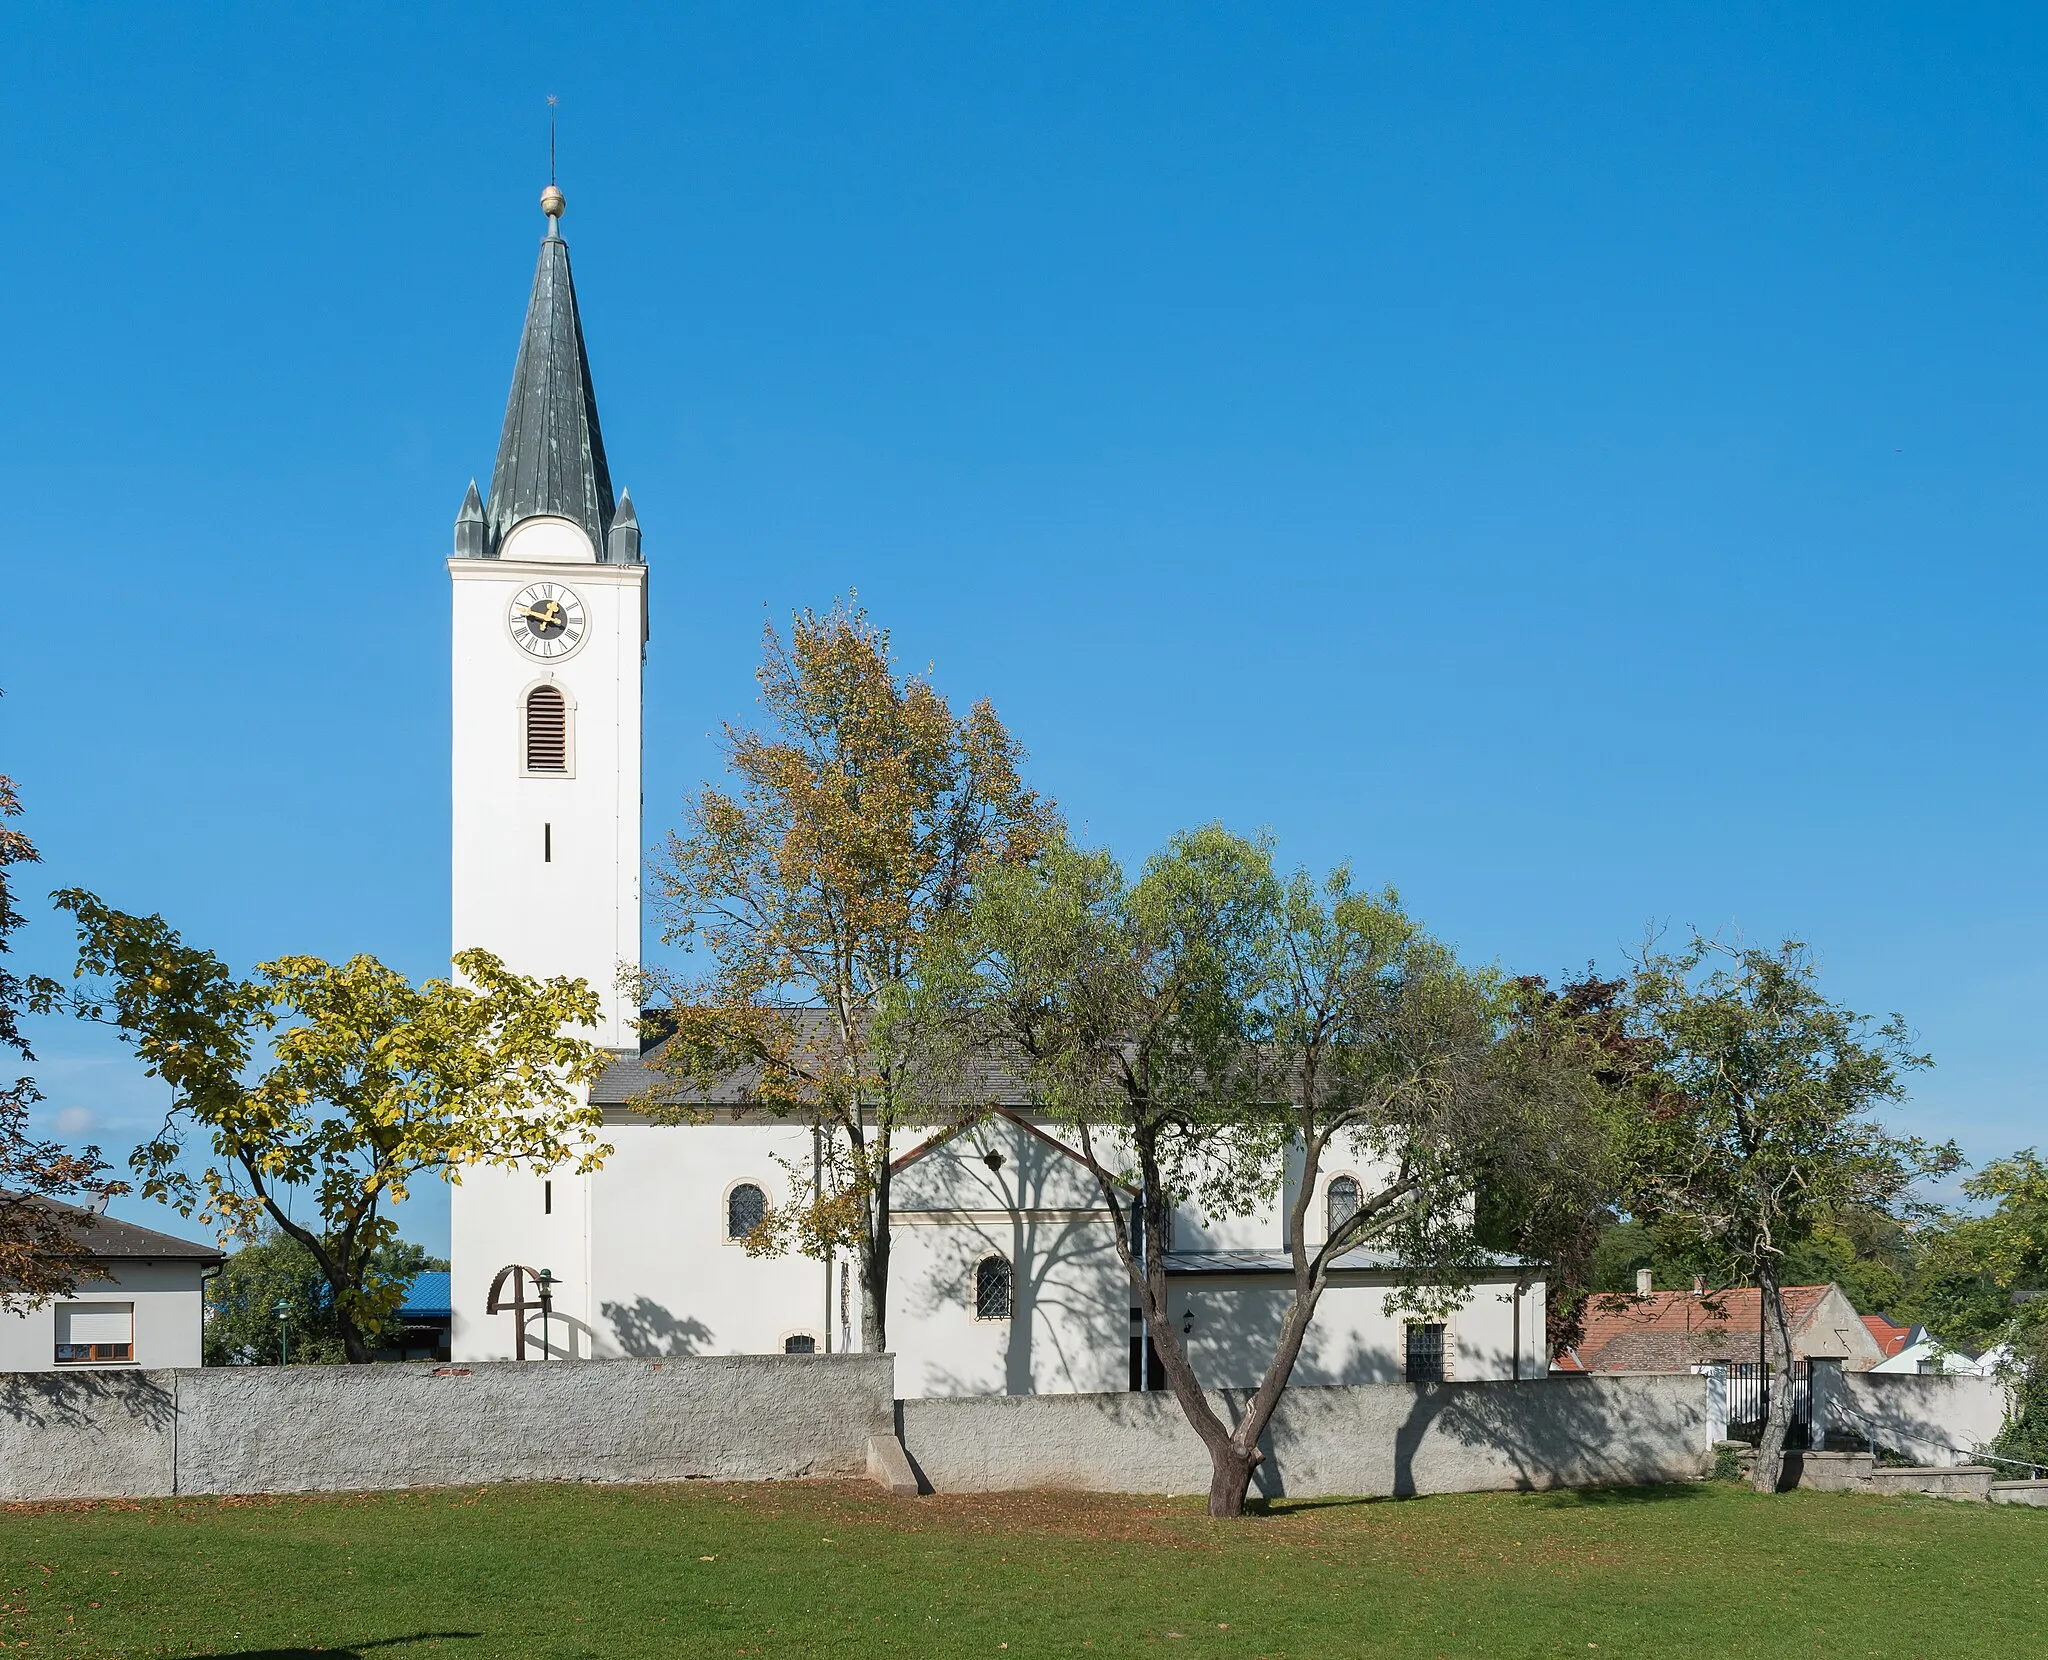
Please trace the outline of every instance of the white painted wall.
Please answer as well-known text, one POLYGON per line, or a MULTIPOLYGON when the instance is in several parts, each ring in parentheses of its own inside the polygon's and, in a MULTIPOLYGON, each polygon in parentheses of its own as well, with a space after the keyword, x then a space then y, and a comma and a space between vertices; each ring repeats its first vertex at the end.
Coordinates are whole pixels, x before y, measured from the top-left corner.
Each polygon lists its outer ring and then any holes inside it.
POLYGON ((601 998, 605 1017, 593 1040, 613 1048, 637 1048, 636 1010, 616 990, 621 966, 637 970, 641 959, 639 884, 641 855, 641 675, 646 593, 646 567, 533 561, 449 559, 453 618, 452 823, 452 948, 488 948, 519 973, 584 977, 601 998), (565 583, 581 597, 590 625, 575 654, 549 663, 536 662, 514 644, 507 617, 513 596, 536 579, 565 583), (559 685, 571 708, 571 772, 566 776, 524 776, 524 695, 542 681, 559 685), (544 825, 552 825, 552 859, 543 860, 544 825))
POLYGON ((202 1265, 192 1261, 136 1261, 111 1264, 103 1278, 83 1282, 72 1296, 51 1300, 26 1311, 0 1310, 0 1372, 118 1370, 139 1367, 195 1367, 201 1364, 202 1326, 202 1265), (132 1303, 134 1307, 134 1360, 124 1362, 57 1365, 55 1358, 57 1303, 132 1303))
MULTIPOLYGON (((584 978, 601 999, 601 1026, 583 1034, 608 1048, 637 1048, 637 1009, 619 991, 620 974, 641 962, 641 689, 646 617, 646 567, 600 565, 583 530, 566 520, 536 519, 514 528, 502 559, 449 559, 452 601, 452 949, 488 948, 519 973, 584 978), (512 597, 536 579, 568 585, 582 601, 588 624, 581 646, 563 659, 538 663, 515 644, 508 618, 512 597), (570 772, 563 777, 524 773, 524 698, 542 681, 560 687, 570 708, 570 772)), ((589 1180, 563 1171, 544 1176, 473 1169, 451 1193, 452 1343, 457 1359, 511 1354, 509 1318, 485 1319, 487 1289, 498 1270, 511 1262, 547 1268, 563 1282, 556 1295, 574 1351, 587 1356, 595 1339, 589 1180), (543 1181, 553 1181, 552 1214, 542 1213, 543 1181)))
MULTIPOLYGON (((839 1266, 798 1256, 755 1258, 724 1238, 726 1196, 736 1182, 753 1181, 777 1204, 810 1179, 811 1137, 801 1125, 756 1116, 666 1127, 618 1111, 605 1132, 615 1151, 594 1177, 555 1176, 553 1215, 543 1213, 543 1177, 472 1172, 456 1194, 467 1249, 456 1251, 454 1356, 462 1360, 503 1359, 514 1353, 511 1316, 481 1316, 490 1275, 508 1262, 548 1268, 563 1282, 550 1330, 556 1353, 578 1357, 777 1353, 793 1333, 812 1335, 821 1350, 844 1349, 839 1266)), ((899 1397, 1104 1392, 1128 1386, 1132 1298, 1092 1176, 1046 1139, 1007 1119, 994 1119, 923 1154, 896 1175, 889 1327, 899 1397), (981 1319, 975 1303, 975 1266, 992 1253, 1011 1261, 1016 1298, 1009 1320, 981 1319)), ((1172 1302, 1199 1374, 1210 1387, 1252 1387, 1262 1375, 1290 1292, 1282 1274, 1175 1276, 1172 1302)), ((1350 1271, 1335 1276, 1295 1376, 1305 1386, 1402 1381, 1405 1315, 1385 1311, 1391 1275, 1350 1271)), ((1447 1321, 1448 1376, 1459 1382, 1515 1376, 1513 1282, 1504 1274, 1477 1286, 1447 1321)), ((1520 1296, 1521 1377, 1545 1375, 1544 1298, 1540 1284, 1520 1296)), ((1250 1248, 1274 1248, 1277 1214, 1264 1232, 1232 1232, 1250 1248)), ((860 1346, 857 1284, 843 1307, 854 1348, 860 1346)), ((924 1137, 907 1133, 899 1145, 906 1153, 924 1137)))
MULTIPOLYGON (((1292 1292, 1285 1275, 1176 1275, 1170 1304, 1198 1376, 1210 1388, 1254 1388, 1262 1379, 1292 1292)), ((1404 1383, 1405 1325, 1418 1316, 1385 1307, 1395 1279, 1380 1273, 1338 1272, 1323 1295, 1292 1380, 1303 1386, 1404 1383)), ((1464 1304, 1445 1316, 1447 1382, 1505 1381, 1516 1376, 1514 1282, 1504 1274, 1471 1287, 1464 1304)), ((1544 1335, 1544 1289, 1539 1283, 1520 1295, 1521 1378, 1544 1377, 1548 1367, 1544 1335)))
POLYGON ((1068 1156, 1014 1122, 998 1118, 955 1138, 903 1169, 895 1186, 890 1331, 899 1395, 908 1398, 962 1394, 1026 1394, 1123 1389, 1129 1377, 1128 1284, 1092 1177, 1068 1156), (983 1320, 976 1309, 976 1266, 991 1254, 1008 1258, 1013 1275, 1014 1310, 1008 1320, 983 1320))

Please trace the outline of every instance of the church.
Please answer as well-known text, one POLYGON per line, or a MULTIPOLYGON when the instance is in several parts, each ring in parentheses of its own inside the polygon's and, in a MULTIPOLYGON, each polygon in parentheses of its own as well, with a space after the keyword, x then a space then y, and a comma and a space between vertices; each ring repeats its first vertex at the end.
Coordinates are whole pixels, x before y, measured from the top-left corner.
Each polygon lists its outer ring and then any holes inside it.
MULTIPOLYGON (((860 1346, 851 1263, 750 1255, 740 1243, 814 1155, 809 1128, 758 1109, 738 1086, 714 1093, 698 1123, 658 1125, 633 1107, 653 1080, 634 1009, 618 989, 642 964, 642 671, 652 635, 648 565, 631 493, 614 494, 562 223, 566 200, 552 184, 540 199, 546 223, 487 497, 472 482, 455 523, 452 556, 452 949, 484 947, 524 974, 581 976, 604 1000, 597 1040, 617 1057, 592 1090, 613 1153, 591 1174, 470 1169, 451 1193, 451 1349, 454 1360, 748 1353, 832 1354, 860 1346), (533 1285, 545 1273, 545 1311, 533 1285)), ((898 1397, 1120 1391, 1158 1385, 1095 1181, 1050 1125, 1022 1098, 985 1114, 962 1135, 910 1137, 896 1163, 888 1321, 898 1397)), ((1358 1249, 1341 1258, 1294 1376, 1302 1385, 1544 1376, 1544 1285, 1505 1265, 1444 1320, 1414 1323, 1384 1306, 1398 1279, 1386 1259, 1358 1249)), ((1295 1192, 1284 1190, 1262 1215, 1212 1218, 1188 1208, 1174 1218, 1170 1306, 1198 1375, 1211 1387, 1251 1387, 1261 1376, 1290 1293, 1285 1223, 1295 1192)), ((1310 1206, 1314 1244, 1369 1191, 1372 1171, 1333 1168, 1310 1206)))

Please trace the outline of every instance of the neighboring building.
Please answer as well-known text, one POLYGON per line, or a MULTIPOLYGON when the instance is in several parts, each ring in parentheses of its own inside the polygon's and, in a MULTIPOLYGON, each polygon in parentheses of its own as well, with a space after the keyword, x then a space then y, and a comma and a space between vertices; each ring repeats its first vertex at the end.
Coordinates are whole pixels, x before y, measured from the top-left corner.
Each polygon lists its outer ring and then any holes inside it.
POLYGON ((222 1264, 225 1255, 218 1247, 185 1240, 77 1207, 46 1200, 39 1203, 71 1219, 75 1238, 90 1262, 73 1293, 24 1310, 0 1311, 0 1372, 140 1367, 195 1367, 201 1364, 204 1280, 222 1264))
POLYGON ((446 1271, 426 1271, 416 1276, 408 1288, 397 1312, 400 1329, 397 1341, 375 1351, 376 1360, 446 1360, 450 1359, 449 1336, 451 1323, 450 1276, 446 1271))
POLYGON ((1862 1315, 1863 1322, 1878 1345, 1882 1356, 1887 1360, 1900 1352, 1911 1339, 1912 1329, 1895 1323, 1883 1314, 1862 1315))
MULTIPOLYGON (((522 973, 582 976, 604 1001, 598 1040, 620 1053, 593 1091, 615 1153, 594 1175, 470 1169, 451 1193, 451 1347, 457 1361, 512 1356, 519 1319, 531 1353, 542 1324, 532 1311, 489 1313, 493 1285, 514 1266, 549 1271, 548 1348, 559 1355, 826 1352, 856 1347, 859 1320, 850 1262, 749 1256, 739 1241, 812 1165, 811 1133, 755 1109, 740 1078, 700 1100, 702 1123, 658 1126, 633 1105, 655 1078, 641 1055, 636 1008, 616 989, 641 963, 641 672, 649 629, 641 531, 627 496, 614 497, 560 217, 563 198, 551 186, 541 202, 548 217, 487 501, 472 482, 455 524, 453 557, 453 947, 486 947, 522 973)), ((1089 1173, 1014 1088, 997 1111, 960 1136, 906 1135, 897 1166, 889 1327, 901 1395, 1129 1389, 1149 1381, 1107 1212, 1089 1173)), ((1533 1376, 1544 1371, 1544 1289, 1505 1266, 1447 1321, 1409 1322, 1384 1310, 1396 1276, 1362 1253, 1338 1270, 1296 1377, 1302 1383, 1533 1376)), ((1262 1216, 1216 1224, 1190 1211, 1176 1218, 1172 1306, 1206 1382, 1246 1385, 1286 1302, 1284 1193, 1262 1216)), ((1372 1171, 1332 1169, 1314 1207, 1319 1238, 1330 1206, 1356 1205, 1372 1171)))
MULTIPOLYGON (((1722 1291, 1660 1292, 1643 1289, 1635 1295, 1600 1293, 1590 1298, 1583 1340, 1557 1363, 1556 1370, 1600 1372, 1681 1371, 1697 1365, 1756 1361, 1762 1357, 1762 1294, 1755 1288, 1734 1288, 1722 1291)), ((1785 1287, 1783 1292, 1795 1357, 1835 1359, 1850 1371, 1872 1370, 1884 1357, 1878 1341, 1837 1284, 1785 1287)))
POLYGON ((1995 1350, 1980 1355, 1944 1346, 1922 1326, 1916 1325, 1905 1333, 1902 1342, 1871 1370, 1887 1374, 1938 1374, 1993 1377, 2004 1352, 1995 1350))

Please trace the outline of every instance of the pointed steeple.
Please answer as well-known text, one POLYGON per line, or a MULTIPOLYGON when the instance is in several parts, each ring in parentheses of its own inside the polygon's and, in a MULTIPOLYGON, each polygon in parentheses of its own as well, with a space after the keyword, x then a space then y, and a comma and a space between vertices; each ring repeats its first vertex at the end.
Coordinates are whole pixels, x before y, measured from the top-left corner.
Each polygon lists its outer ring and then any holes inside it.
POLYGON ((615 564, 636 565, 643 562, 641 552, 641 532, 628 489, 621 492, 609 534, 607 554, 608 562, 615 564))
POLYGON ((488 556, 488 542, 484 511, 476 482, 472 477, 455 523, 454 538, 454 556, 460 558, 483 558, 488 556))
POLYGON ((596 558, 606 562, 614 503, 566 247, 558 228, 565 202, 561 192, 551 184, 541 199, 549 225, 541 247, 486 510, 488 541, 494 555, 513 526, 528 518, 547 514, 571 519, 586 531, 596 558))

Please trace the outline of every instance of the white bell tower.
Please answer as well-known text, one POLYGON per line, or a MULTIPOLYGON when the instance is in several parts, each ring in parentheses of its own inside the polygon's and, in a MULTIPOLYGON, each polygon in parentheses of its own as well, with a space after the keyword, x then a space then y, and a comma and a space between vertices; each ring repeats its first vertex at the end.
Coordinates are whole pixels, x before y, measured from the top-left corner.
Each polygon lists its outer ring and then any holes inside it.
MULTIPOLYGON (((552 184, 540 199, 547 221, 487 502, 472 481, 455 526, 452 587, 452 949, 485 948, 525 975, 583 977, 602 1000, 598 1044, 637 1053, 636 1010, 619 977, 640 967, 642 668, 647 630, 646 569, 629 494, 614 501, 560 217, 565 199, 552 184)), ((510 1349, 510 1320, 483 1316, 490 1279, 508 1262, 552 1269, 565 1330, 588 1320, 588 1178, 470 1170, 451 1194, 453 1341, 456 1358, 485 1358, 510 1349)))

